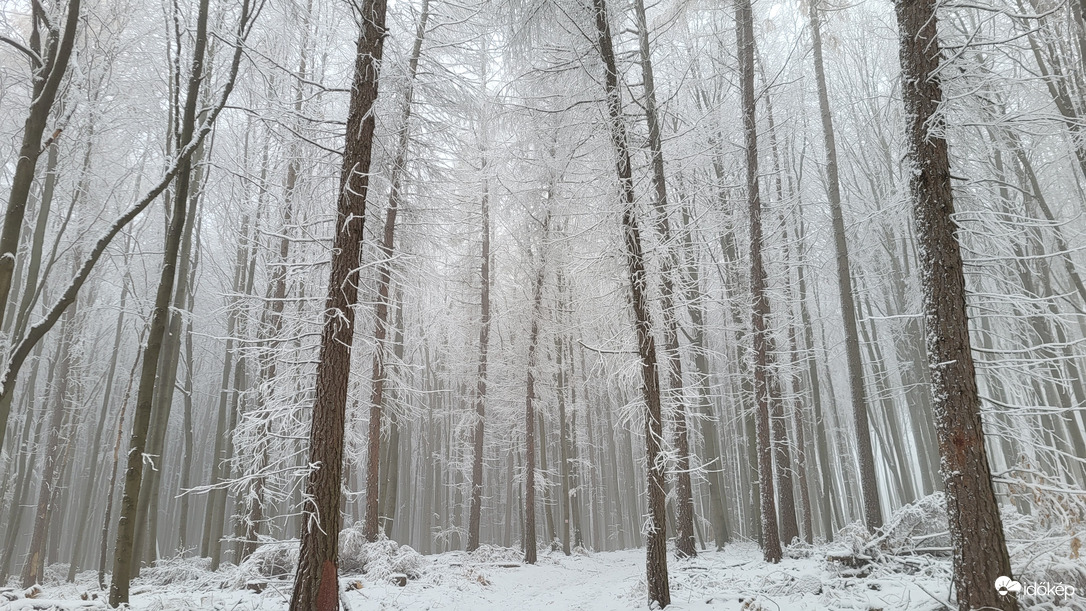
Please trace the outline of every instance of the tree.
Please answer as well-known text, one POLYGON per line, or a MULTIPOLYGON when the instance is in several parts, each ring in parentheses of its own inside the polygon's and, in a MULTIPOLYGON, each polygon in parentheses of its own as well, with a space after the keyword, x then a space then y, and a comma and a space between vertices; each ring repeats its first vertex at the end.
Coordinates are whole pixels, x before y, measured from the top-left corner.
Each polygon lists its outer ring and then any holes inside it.
POLYGON ((373 360, 372 388, 367 456, 368 461, 364 534, 369 541, 377 540, 379 528, 379 503, 381 416, 384 409, 384 392, 387 379, 389 304, 392 259, 395 251, 395 231, 397 215, 402 201, 402 186, 410 139, 409 125, 415 80, 429 12, 429 0, 423 0, 419 22, 409 62, 407 80, 401 102, 396 153, 392 163, 390 192, 387 206, 380 247, 381 258, 377 270, 377 294, 375 344, 373 360))
POLYGON ((932 380, 932 395, 953 552, 953 573, 958 605, 962 611, 981 608, 1011 611, 1018 609, 1014 597, 1000 595, 992 585, 999 576, 1012 576, 999 508, 993 488, 980 413, 980 402, 969 335, 964 270, 956 226, 947 140, 940 129, 945 121, 939 109, 943 96, 938 70, 941 56, 935 0, 895 0, 895 10, 899 26, 902 94, 906 112, 907 157, 914 170, 909 175, 909 190, 916 224, 923 307, 927 322, 927 351, 932 380))
POLYGON ((614 152, 622 209, 622 228, 627 272, 633 310, 638 355, 640 364, 642 397, 645 404, 645 432, 649 523, 643 529, 646 534, 646 579, 649 604, 663 608, 670 604, 666 547, 665 488, 664 467, 660 459, 660 446, 664 442, 659 378, 655 342, 646 291, 647 276, 639 226, 635 213, 635 198, 629 149, 618 81, 619 76, 605 0, 593 0, 598 50, 604 65, 604 82, 609 131, 614 152))
MULTIPOLYGON (((190 155, 182 162, 178 171, 178 188, 174 194, 158 287, 155 298, 147 342, 143 349, 141 369, 124 483, 124 492, 121 503, 110 596, 111 607, 128 602, 130 581, 133 564, 137 560, 136 539, 137 517, 146 447, 156 388, 160 357, 165 339, 169 304, 173 293, 178 259, 186 223, 189 219, 186 210, 192 165, 190 155)), ((204 75, 204 63, 208 37, 209 0, 199 0, 195 43, 181 126, 180 142, 192 142, 196 124, 196 111, 204 75)))
POLYGON ((868 529, 872 530, 882 526, 882 511, 876 480, 874 459, 870 437, 870 429, 856 314, 855 295, 849 261, 849 253, 843 216, 834 127, 828 97, 824 65, 818 0, 812 0, 808 5, 812 36, 814 65, 826 160, 827 193, 829 200, 836 258, 841 315, 845 333, 846 364, 850 385, 857 449, 859 454, 861 489, 864 505, 864 518, 868 529))
MULTIPOLYGON (((15 258, 38 158, 59 138, 64 126, 60 123, 43 147, 42 139, 51 112, 70 60, 80 19, 81 0, 69 0, 63 31, 59 31, 41 3, 33 2, 32 31, 29 48, 5 36, 0 39, 24 53, 30 61, 32 73, 32 100, 24 127, 19 155, 5 212, 3 229, 0 233, 0 322, 4 322, 15 263, 15 258), (45 29, 45 45, 42 49, 41 28, 45 29)), ((0 442, 4 438, 7 416, 6 410, 0 413, 0 442)))
POLYGON ((526 437, 525 506, 524 563, 533 564, 537 561, 537 548, 535 502, 535 449, 536 442, 535 419, 535 372, 542 314, 543 287, 546 274, 546 251, 548 244, 551 220, 549 208, 553 187, 553 182, 548 187, 546 201, 548 208, 542 223, 543 238, 540 244, 539 267, 533 286, 532 295, 532 310, 528 343, 525 410, 526 437))
MULTIPOLYGON (((291 611, 333 611, 339 608, 338 589, 338 540, 341 521, 340 506, 342 478, 344 426, 359 277, 359 260, 369 182, 375 123, 373 108, 378 94, 379 68, 384 45, 386 0, 364 0, 357 16, 360 21, 340 178, 331 267, 316 375, 316 391, 309 440, 309 464, 314 465, 307 476, 298 567, 290 604, 291 611)), ((369 478, 378 478, 372 464, 369 478)))
POLYGON ((690 473, 689 444, 679 342, 678 310, 675 301, 675 277, 678 272, 678 252, 672 241, 669 218, 667 185, 664 161, 662 138, 656 103, 655 79, 652 66, 648 27, 643 0, 635 0, 634 7, 637 23, 645 108, 654 190, 653 201, 656 212, 656 226, 665 250, 661 267, 661 302, 670 394, 674 407, 674 437, 678 453, 676 480, 676 503, 678 507, 678 522, 676 552, 679 557, 692 557, 697 555, 695 544, 692 489, 690 473))
POLYGON ((755 46, 751 0, 738 0, 736 4, 736 34, 740 69, 742 118, 746 160, 745 184, 749 210, 751 289, 753 304, 751 312, 754 362, 753 371, 756 410, 755 416, 762 543, 764 557, 767 562, 778 563, 782 555, 778 533, 776 510, 774 495, 773 467, 769 412, 770 388, 768 355, 770 339, 767 324, 769 313, 766 272, 763 261, 762 208, 758 180, 758 157, 754 71, 755 46))

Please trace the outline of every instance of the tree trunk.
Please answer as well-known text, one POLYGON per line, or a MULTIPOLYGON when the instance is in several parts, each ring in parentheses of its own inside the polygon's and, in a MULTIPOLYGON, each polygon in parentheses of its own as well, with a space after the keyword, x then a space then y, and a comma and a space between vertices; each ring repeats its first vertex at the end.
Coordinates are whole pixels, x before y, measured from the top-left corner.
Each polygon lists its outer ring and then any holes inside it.
MULTIPOLYGON (((479 548, 479 534, 481 515, 483 472, 484 433, 487 382, 488 349, 491 323, 490 302, 491 233, 488 184, 484 175, 481 200, 482 248, 480 270, 480 296, 481 300, 479 342, 479 357, 476 388, 474 393, 475 417, 473 436, 473 457, 471 502, 469 521, 467 551, 473 551, 479 548)), ((482 163, 483 172, 487 171, 485 152, 482 163)))
MULTIPOLYGON (((178 171, 178 181, 166 241, 162 267, 141 368, 141 375, 137 395, 135 415, 130 443, 118 529, 110 597, 111 607, 128 602, 130 575, 135 558, 136 511, 139 500, 144 461, 144 455, 156 384, 156 375, 165 336, 169 302, 173 292, 176 267, 186 220, 186 209, 191 170, 191 157, 186 157, 178 171)), ((193 138, 200 87, 204 74, 204 58, 207 42, 208 0, 200 0, 195 43, 182 124, 181 142, 190 142, 193 138)))
POLYGON ((534 373, 537 363, 537 357, 539 330, 542 314, 543 287, 546 274, 547 252, 551 220, 549 209, 553 183, 548 186, 546 198, 547 211, 543 223, 542 239, 540 243, 539 266, 533 288, 533 302, 528 343, 525 412, 526 436, 526 478, 525 482, 524 563, 535 564, 537 560, 537 548, 535 498, 535 450, 536 440, 534 403, 535 383, 534 373))
POLYGON ((857 448, 859 454, 861 491, 863 496, 865 524, 872 531, 882 525, 882 510, 876 481, 874 461, 870 438, 870 429, 856 316, 855 295, 850 269, 838 174, 838 165, 834 130, 828 97, 822 51, 819 14, 816 0, 809 3, 809 17, 811 22, 815 71, 826 156, 827 187, 833 228, 842 319, 845 333, 846 363, 854 417, 857 448))
POLYGON ((899 28, 902 93, 906 111, 907 157, 914 168, 908 178, 918 238, 923 307, 928 325, 927 345, 937 432, 951 537, 954 544, 953 569, 958 605, 963 610, 979 608, 1017 610, 1017 603, 1013 596, 1001 596, 992 585, 998 576, 1012 576, 1001 518, 993 488, 984 440, 979 399, 969 335, 963 263, 952 217, 953 203, 947 142, 941 133, 937 110, 942 100, 941 86, 935 74, 940 65, 941 52, 937 34, 938 19, 934 0, 896 0, 895 5, 899 28))
MULTIPOLYGON (((102 393, 102 405, 100 410, 93 442, 88 451, 88 465, 83 475, 84 483, 81 495, 86 509, 78 515, 77 522, 76 536, 67 577, 69 583, 73 582, 82 565, 84 544, 86 540, 86 525, 93 506, 94 488, 95 479, 98 473, 98 463, 100 458, 102 439, 105 429, 105 423, 108 417, 120 348, 122 339, 125 310, 128 291, 127 278, 122 281, 121 292, 112 350, 104 389, 102 393)), ((125 263, 129 261, 129 244, 125 246, 125 263)))
POLYGON ((593 0, 599 50, 605 69, 605 91, 611 139, 614 150, 619 185, 627 271, 631 294, 637 345, 641 368, 643 398, 645 402, 645 431, 649 524, 642 530, 647 533, 646 550, 646 580, 649 605, 663 608, 670 604, 666 545, 665 490, 665 472, 659 456, 663 435, 660 389, 655 344, 646 291, 647 281, 639 227, 635 214, 635 198, 629 152, 615 57, 605 0, 593 0))
POLYGON ((61 438, 68 408, 68 391, 71 375, 74 345, 76 308, 72 307, 65 315, 62 336, 59 348, 56 382, 58 386, 50 414, 45 460, 41 478, 33 531, 29 549, 21 575, 21 587, 26 588, 42 582, 44 574, 46 538, 48 534, 61 459, 61 438))
POLYGON ((339 506, 341 493, 344 425, 354 329, 354 308, 357 304, 358 269, 368 188, 375 121, 373 110, 378 91, 378 70, 382 56, 385 28, 386 0, 365 0, 357 17, 361 20, 347 120, 330 275, 316 376, 316 390, 310 434, 310 465, 319 465, 310 471, 306 485, 306 496, 313 500, 304 507, 298 568, 290 605, 292 611, 335 611, 338 607, 338 539, 341 521, 339 506))
MULTIPOLYGON (((377 274, 377 294, 375 343, 367 457, 366 511, 363 531, 366 538, 371 541, 376 540, 379 532, 379 473, 381 418, 384 407, 384 390, 387 373, 387 348, 385 344, 388 332, 388 307, 391 278, 391 261, 394 254, 395 226, 398 210, 402 202, 402 179, 409 146, 409 124, 412 106, 414 80, 417 70, 428 14, 428 1, 424 0, 409 63, 406 88, 401 103, 397 151, 392 165, 391 188, 384 223, 377 274)), ((385 0, 370 0, 380 2, 385 0)))
MULTIPOLYGON (((63 33, 58 34, 50 24, 45 49, 41 49, 38 34, 38 22, 45 22, 44 10, 40 4, 35 4, 33 12, 34 32, 30 45, 40 59, 32 60, 33 73, 32 100, 24 126, 21 144, 10 193, 5 210, 3 229, 0 233, 0 323, 6 318, 6 308, 11 287, 16 255, 30 191, 34 181, 36 163, 42 152, 60 137, 61 128, 57 129, 42 147, 42 140, 50 114, 72 53, 80 17, 80 0, 69 0, 63 33)), ((0 416, 0 442, 5 438, 7 418, 5 410, 0 416)))
POLYGON ((737 42, 741 76, 743 126, 746 152, 746 187, 749 206, 752 309, 752 325, 754 360, 755 423, 757 439, 762 543, 765 561, 776 564, 782 558, 778 533, 774 492, 772 451, 770 439, 768 360, 769 336, 767 325, 769 306, 766 284, 766 273, 762 259, 762 243, 761 204, 758 181, 758 160, 754 74, 755 42, 753 36, 753 20, 750 0, 738 0, 736 7, 737 42))
POLYGON ((683 239, 684 250, 689 258, 683 280, 686 290, 687 308, 691 323, 694 355, 694 370, 697 381, 700 430, 704 447, 700 458, 709 486, 709 516, 713 529, 716 547, 719 551, 730 538, 726 515, 726 504, 723 480, 723 459, 719 445, 719 436, 710 398, 710 374, 705 322, 705 314, 698 262, 691 234, 693 229, 688 208, 683 206, 682 213, 684 226, 683 239))
POLYGON ((648 29, 643 0, 635 0, 634 6, 638 27, 640 56, 654 191, 653 202, 656 212, 656 228, 665 247, 661 269, 661 303, 664 332, 664 347, 668 365, 669 397, 674 404, 674 435, 678 458, 676 466, 676 503, 678 505, 676 551, 678 557, 693 557, 697 555, 693 525, 693 502, 690 472, 689 444, 679 346, 674 281, 678 266, 677 250, 671 243, 671 234, 668 216, 668 201, 661 131, 657 115, 655 88, 648 29))

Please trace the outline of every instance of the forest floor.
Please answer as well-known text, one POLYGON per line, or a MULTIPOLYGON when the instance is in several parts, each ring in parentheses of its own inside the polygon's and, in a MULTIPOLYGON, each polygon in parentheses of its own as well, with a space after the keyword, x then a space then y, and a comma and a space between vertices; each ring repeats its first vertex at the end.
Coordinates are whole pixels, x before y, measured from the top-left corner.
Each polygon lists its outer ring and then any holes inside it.
MULTIPOLYGON (((519 550, 486 546, 474 554, 455 552, 415 557, 410 569, 416 576, 400 588, 389 579, 389 566, 362 574, 341 571, 342 599, 346 611, 399 609, 498 610, 529 611, 539 609, 598 610, 603 611, 645 608, 644 551, 639 549, 596 553, 576 553, 568 557, 551 549, 541 554, 537 566, 521 566, 519 550)), ((949 596, 949 561, 924 557, 909 564, 875 565, 853 576, 854 571, 826 558, 840 552, 831 545, 795 550, 778 565, 766 564, 754 543, 736 543, 720 551, 702 552, 697 558, 669 561, 672 609, 711 609, 752 611, 811 610, 940 610, 949 596)), ((286 610, 290 592, 290 581, 273 579, 247 583, 266 587, 259 593, 247 590, 243 567, 226 566, 216 572, 205 571, 192 559, 167 562, 163 567, 148 570, 132 584, 132 609, 146 610, 219 609, 226 611, 286 610)), ((84 572, 74 585, 54 581, 33 599, 0 600, 0 609, 15 611, 34 609, 90 609, 105 608, 95 584, 95 572, 84 572)), ((59 577, 63 566, 55 565, 49 572, 59 577)))
MULTIPOLYGON (((700 551, 698 557, 678 560, 669 552, 670 607, 678 611, 698 609, 749 611, 931 611, 951 608, 950 545, 941 495, 932 495, 899 509, 876 536, 857 523, 838 530, 834 542, 815 545, 792 544, 779 564, 767 564, 755 542, 730 543, 722 550, 700 551)), ((645 558, 643 549, 591 553, 577 547, 569 557, 550 547, 542 549, 536 565, 523 565, 520 549, 485 545, 471 553, 456 551, 425 556, 387 539, 367 543, 359 523, 340 532, 340 598, 345 611, 408 610, 497 611, 574 610, 611 611, 646 608, 645 558)), ((286 611, 297 561, 297 541, 268 541, 240 565, 226 564, 211 572, 208 558, 180 557, 160 559, 154 567, 144 568, 131 585, 131 609, 143 611, 207 610, 236 611, 286 611)), ((1024 584, 1063 584, 1074 589, 1066 597, 1024 588, 1018 597, 1022 611, 1086 611, 1086 564, 1078 550, 1086 532, 1042 531, 1030 516, 1019 515, 1008 505, 1003 513, 1016 577, 1024 584)), ((96 571, 79 572, 75 583, 65 583, 69 565, 48 565, 44 582, 28 598, 24 589, 0 587, 0 611, 106 609, 107 593, 98 589, 96 571)))

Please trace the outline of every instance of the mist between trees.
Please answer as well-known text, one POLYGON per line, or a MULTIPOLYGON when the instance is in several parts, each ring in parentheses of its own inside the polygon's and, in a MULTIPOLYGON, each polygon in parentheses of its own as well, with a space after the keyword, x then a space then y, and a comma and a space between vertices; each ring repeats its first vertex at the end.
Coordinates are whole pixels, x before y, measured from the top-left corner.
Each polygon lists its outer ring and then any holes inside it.
POLYGON ((958 608, 1019 608, 991 585, 1019 565, 1003 521, 1029 519, 1031 536, 1075 560, 1086 529, 1086 292, 1082 279, 1086 200, 1086 24, 1079 0, 798 2, 398 1, 67 0, 0 3, 0 192, 7 194, 0 255, 0 577, 24 588, 43 581, 48 565, 65 565, 67 580, 91 570, 117 606, 142 568, 180 556, 237 564, 277 540, 299 542, 291 609, 338 609, 340 530, 355 525, 371 543, 387 537, 427 555, 491 544, 521 549, 528 565, 545 549, 602 551, 646 547, 645 603, 670 604, 668 564, 745 539, 759 542, 766 563, 859 525, 877 543, 888 537, 904 506, 946 508, 950 545, 922 551, 950 556, 958 608))

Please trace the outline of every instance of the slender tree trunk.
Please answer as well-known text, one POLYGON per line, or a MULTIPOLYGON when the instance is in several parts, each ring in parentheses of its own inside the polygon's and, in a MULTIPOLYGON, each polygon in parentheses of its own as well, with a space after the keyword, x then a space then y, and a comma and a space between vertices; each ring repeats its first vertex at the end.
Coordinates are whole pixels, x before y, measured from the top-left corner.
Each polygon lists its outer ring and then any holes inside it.
POLYGON ((963 265, 956 232, 947 142, 939 129, 937 110, 943 94, 935 74, 940 65, 941 52, 937 32, 936 4, 934 0, 895 0, 898 21, 909 162, 915 167, 909 179, 918 239, 923 306, 928 324, 927 344, 937 431, 953 551, 954 583, 960 610, 983 608, 1011 611, 1018 609, 1014 596, 1001 596, 992 585, 998 576, 1012 576, 1000 513, 994 493, 984 439, 966 308, 966 292, 963 265))
MULTIPOLYGON (((408 68, 407 82, 400 110, 397 151, 392 166, 391 188, 386 212, 380 249, 381 257, 377 271, 377 294, 375 344, 367 457, 368 461, 366 493, 366 511, 363 531, 366 538, 371 541, 376 540, 379 532, 379 472, 381 417, 384 407, 384 390, 387 373, 386 365, 389 291, 391 280, 391 261, 394 254, 395 226, 398 211, 402 201, 402 184, 409 146, 409 124, 412 108, 414 79, 416 74, 428 16, 428 0, 424 0, 408 68)), ((380 2, 385 0, 370 0, 380 2)))
MULTIPOLYGON (((407 436, 408 446, 406 451, 401 451, 400 443, 402 423, 395 410, 389 412, 389 441, 387 445, 387 460, 380 496, 382 503, 383 528, 386 538, 393 538, 393 527, 396 522, 401 456, 410 457, 410 430, 407 436)), ((404 358, 404 324, 403 313, 404 305, 402 291, 398 289, 394 299, 396 304, 395 333, 393 344, 393 355, 396 363, 402 363, 404 358)), ((402 402, 402 395, 397 399, 402 402)))
MULTIPOLYGON (((471 502, 469 521, 467 551, 473 551, 479 548, 479 533, 481 517, 485 413, 487 386, 488 351, 491 322, 490 306, 491 264, 491 235, 488 182, 484 175, 481 201, 482 245, 480 272, 480 301, 479 359, 477 373, 477 382, 474 395, 475 411, 475 419, 473 435, 473 457, 471 502)), ((486 156, 483 152, 482 171, 486 172, 486 156)))
MULTIPOLYGON (((6 583, 14 559, 17 540, 19 535, 22 518, 35 458, 37 454, 32 447, 38 443, 45 418, 40 416, 34 425, 33 407, 37 397, 36 390, 38 374, 42 359, 43 345, 39 344, 35 350, 34 362, 28 384, 24 392, 27 404, 22 429, 22 434, 16 447, 19 455, 14 467, 16 475, 8 510, 5 514, 7 520, 2 559, 0 563, 0 582, 6 583), (34 430, 33 436, 29 433, 34 430)), ((48 374, 47 379, 52 380, 56 362, 55 357, 47 369, 48 374)))
POLYGON ((656 109, 656 96, 648 29, 643 0, 635 0, 634 7, 638 28, 641 70, 644 90, 644 101, 648 131, 654 191, 653 201, 656 211, 656 228, 665 247, 661 269, 661 302, 664 332, 664 347, 668 365, 669 397, 674 404, 674 435, 678 458, 676 466, 676 502, 678 509, 676 552, 679 557, 692 557, 697 555, 693 530, 693 503, 690 473, 689 444, 678 337, 678 326, 675 301, 674 279, 678 266, 677 250, 671 243, 671 234, 668 216, 668 200, 661 132, 656 109))
POLYGON ((865 523, 870 531, 882 525, 882 514, 875 473, 875 467, 870 438, 870 430, 856 317, 855 294, 851 276, 838 174, 838 165, 834 129, 829 104, 823 60, 819 13, 816 0, 809 3, 809 17, 811 22, 816 80, 826 156, 827 186, 834 236, 841 313, 845 334, 846 362, 854 417, 857 448, 859 454, 861 490, 863 496, 865 523))
POLYGON ((29 548, 21 575, 21 584, 24 589, 42 582, 45 562, 46 540, 49 530, 51 511, 57 486, 61 460, 61 439, 68 406, 68 398, 71 375, 74 345, 76 308, 72 307, 65 315, 58 359, 56 382, 58 386, 50 414, 45 459, 38 497, 33 531, 29 548))
POLYGON ((716 547, 719 551, 730 538, 726 515, 726 504, 723 480, 724 465, 719 445, 719 436, 710 398, 710 373, 705 324, 705 315, 699 267, 692 241, 692 226, 688 208, 684 206, 682 210, 684 227, 683 238, 684 250, 689 258, 684 277, 688 313, 691 323, 694 354, 694 368, 697 381, 699 422, 704 448, 700 456, 709 486, 709 516, 713 529, 716 547))
MULTIPOLYGON (((786 400, 783 395, 781 383, 776 373, 769 372, 771 423, 770 422, 776 483, 779 534, 782 545, 788 546, 799 536, 792 473, 791 444, 787 432, 789 419, 786 414, 786 400)), ((773 342, 768 341, 769 352, 776 352, 773 342)))
MULTIPOLYGON (((186 157, 178 172, 178 181, 166 241, 162 267, 147 342, 144 351, 133 426, 130 442, 115 552, 114 568, 110 590, 110 605, 115 606, 128 602, 130 576, 135 558, 136 509, 139 501, 145 451, 156 383, 156 375, 165 336, 169 302, 173 292, 176 267, 186 220, 186 209, 191 170, 191 157, 186 157)), ((182 124, 181 142, 190 142, 193 138, 200 87, 204 74, 204 58, 207 42, 208 0, 200 0, 195 43, 182 124)))
POLYGON ((304 507, 298 568, 290 605, 291 611, 334 611, 339 608, 338 587, 338 541, 341 519, 339 508, 341 495, 344 425, 354 329, 354 308, 357 304, 358 262, 363 233, 375 120, 373 109, 378 94, 378 73, 385 35, 386 0, 364 0, 358 17, 361 21, 346 128, 347 134, 343 156, 330 278, 316 374, 316 392, 310 436, 309 464, 318 466, 309 472, 305 493, 311 501, 304 507))
MULTIPOLYGON (((80 17, 81 0, 69 0, 63 33, 49 28, 44 50, 39 45, 38 24, 44 22, 44 8, 35 3, 32 18, 34 22, 31 48, 38 56, 33 62, 32 101, 24 126, 20 150, 5 211, 3 228, 0 232, 0 323, 6 318, 6 308, 11 287, 16 255, 28 200, 33 183, 37 161, 43 151, 60 136, 61 128, 56 129, 43 148, 42 140, 50 114, 72 53, 80 17)), ((4 440, 8 415, 5 409, 0 415, 0 441, 4 440)))
POLYGON ((538 341, 542 314, 543 287, 546 274, 547 252, 551 220, 549 209, 552 185, 548 189, 546 202, 548 210, 543 221, 543 230, 539 253, 539 267, 533 287, 533 302, 528 343, 525 412, 526 435, 525 530, 523 538, 526 564, 535 564, 537 560, 537 548, 535 498, 535 449, 536 441, 534 401, 535 397, 535 371, 537 364, 538 341))
MULTIPOLYGON (((177 263, 176 282, 171 308, 158 371, 156 392, 149 429, 146 453, 156 461, 156 468, 144 472, 137 518, 138 527, 134 549, 134 563, 137 573, 140 560, 152 562, 158 559, 158 526, 161 474, 165 470, 166 436, 173 400, 182 343, 182 312, 188 303, 191 289, 189 282, 195 268, 192 250, 193 235, 197 217, 200 188, 204 172, 202 162, 205 148, 202 144, 191 158, 191 183, 182 188, 179 183, 175 197, 187 197, 186 211, 177 263)), ((187 181, 190 176, 186 173, 178 177, 187 181)))
POLYGON ((762 542, 766 562, 777 563, 781 558, 774 493, 772 450, 770 440, 768 359, 769 335, 767 324, 769 305, 766 287, 766 273, 762 259, 762 214, 758 180, 758 160, 754 74, 755 42, 753 36, 753 20, 750 0, 738 0, 736 7, 737 40, 741 77, 743 126, 746 152, 746 186, 749 205, 752 309, 752 325, 754 352, 754 387, 756 408, 755 419, 757 440, 762 542))
POLYGON ((629 151, 615 56, 605 0, 593 0, 599 52, 605 68, 605 91, 611 139, 614 149, 622 209, 622 221, 628 278, 630 287, 642 381, 642 392, 646 407, 645 430, 649 523, 642 529, 646 534, 646 580, 649 605, 663 608, 670 604, 666 545, 665 490, 665 471, 659 455, 663 437, 660 389, 655 343, 646 292, 647 281, 639 227, 635 214, 635 199, 629 151))
MULTIPOLYGON (((127 279, 122 281, 122 285, 112 351, 104 389, 102 393, 102 405, 100 410, 93 442, 88 452, 87 469, 83 472, 84 483, 81 495, 86 509, 78 515, 77 522, 76 536, 66 581, 73 582, 82 565, 84 544, 86 540, 86 525, 93 506, 94 485, 98 470, 102 440, 109 411, 123 331, 124 319, 128 288, 127 279)), ((125 260, 127 263, 129 247, 126 243, 125 260)))
MULTIPOLYGON (((109 532, 114 504, 114 499, 117 486, 118 467, 120 463, 120 452, 125 426, 127 408, 132 388, 140 362, 138 356, 133 362, 124 394, 121 400, 113 448, 111 466, 103 521, 100 540, 100 549, 98 569, 98 581, 100 589, 105 589, 105 572, 109 540, 109 532)), ((142 330, 136 344, 142 344, 143 338, 142 330)))
MULTIPOLYGON (((566 399, 566 390, 567 382, 564 359, 565 351, 561 336, 555 337, 555 349, 557 373, 556 391, 559 416, 559 474, 562 484, 562 511, 560 524, 562 535, 562 550, 565 555, 570 555, 570 521, 572 513, 569 509, 572 504, 570 495, 571 485, 570 463, 571 459, 566 399)), ((563 290, 563 279, 559 269, 556 281, 560 295, 563 290)), ((563 307, 561 295, 559 301, 559 311, 563 307)))

